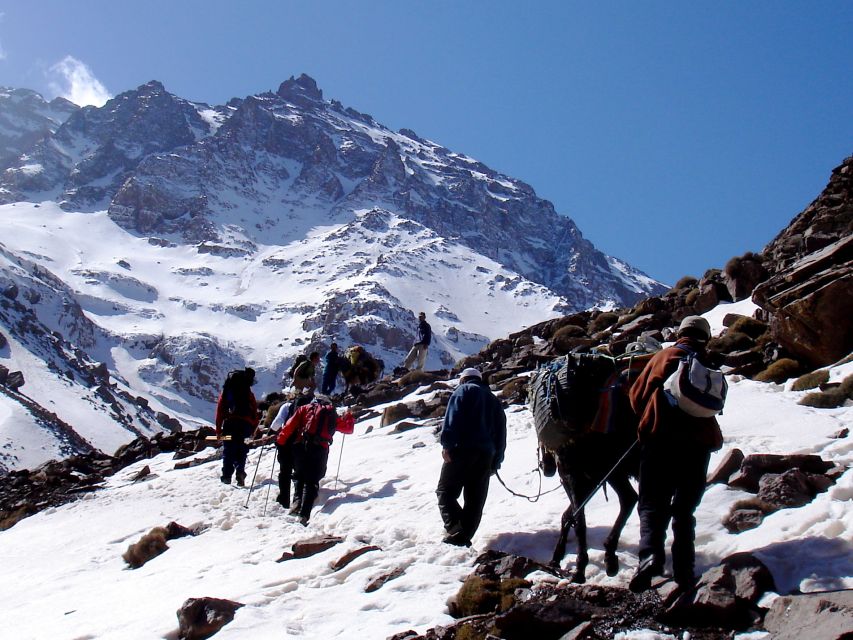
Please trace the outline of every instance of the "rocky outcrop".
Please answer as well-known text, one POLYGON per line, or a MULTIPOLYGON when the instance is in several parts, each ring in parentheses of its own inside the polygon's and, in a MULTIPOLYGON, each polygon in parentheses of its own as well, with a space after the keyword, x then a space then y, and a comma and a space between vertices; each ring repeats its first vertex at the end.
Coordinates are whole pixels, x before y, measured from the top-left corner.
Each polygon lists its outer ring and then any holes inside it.
POLYGON ((835 362, 853 351, 853 333, 850 329, 850 319, 853 315, 853 235, 848 235, 791 264, 791 265, 757 287, 753 295, 754 301, 771 314, 770 326, 772 338, 801 360, 813 367, 824 366, 835 362))
POLYGON ((36 92, 26 89, 16 89, 0 87, 0 170, 4 169, 18 160, 21 155, 44 137, 56 131, 79 107, 64 98, 56 98, 49 102, 36 92))
POLYGON ((774 640, 844 640, 853 637, 853 590, 835 592, 791 595, 778 598, 774 601, 764 620, 764 626, 774 640))

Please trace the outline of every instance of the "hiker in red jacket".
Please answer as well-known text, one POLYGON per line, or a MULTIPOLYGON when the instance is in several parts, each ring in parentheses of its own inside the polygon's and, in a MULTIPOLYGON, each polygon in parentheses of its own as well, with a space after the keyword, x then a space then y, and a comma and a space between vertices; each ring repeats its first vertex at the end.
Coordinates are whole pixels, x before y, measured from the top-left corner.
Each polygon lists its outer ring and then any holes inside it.
MULTIPOLYGON (((289 514, 298 516, 301 524, 307 525, 312 508, 319 492, 319 482, 325 476, 330 446, 339 421, 335 408, 328 398, 319 395, 309 404, 299 407, 286 423, 276 439, 277 446, 291 446, 294 466, 295 491, 289 514)), ((343 426, 351 424, 351 414, 347 414, 341 421, 343 426)))
POLYGON ((215 424, 217 438, 227 437, 223 445, 223 464, 221 481, 226 484, 230 484, 232 475, 236 470, 236 481, 239 486, 245 486, 245 463, 248 450, 245 440, 253 434, 259 423, 259 418, 256 400, 250 388, 255 383, 255 373, 253 369, 247 368, 229 373, 217 404, 215 424))
POLYGON ((686 352, 691 350, 701 361, 705 356, 705 346, 712 335, 708 321, 700 316, 688 316, 680 325, 676 345, 660 351, 651 358, 630 389, 629 396, 632 408, 639 417, 638 436, 641 445, 638 508, 641 530, 638 569, 629 586, 633 592, 642 592, 649 588, 654 575, 662 575, 665 562, 665 541, 667 529, 671 518, 673 533, 672 553, 673 577, 681 588, 690 588, 694 585, 695 540, 695 510, 703 498, 710 453, 721 448, 723 440, 718 421, 713 417, 693 417, 671 404, 664 390, 664 382, 678 367, 686 352))

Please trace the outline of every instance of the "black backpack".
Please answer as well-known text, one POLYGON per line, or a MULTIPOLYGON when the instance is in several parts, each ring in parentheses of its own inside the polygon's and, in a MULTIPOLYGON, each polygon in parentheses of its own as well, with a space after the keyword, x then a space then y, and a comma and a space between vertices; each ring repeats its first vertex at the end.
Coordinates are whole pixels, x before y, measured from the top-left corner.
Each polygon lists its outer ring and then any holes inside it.
POLYGON ((308 356, 304 354, 299 354, 293 363, 288 371, 288 377, 293 378, 297 368, 304 362, 309 360, 308 356))
POLYGON ((233 415, 248 415, 250 410, 251 379, 245 370, 234 370, 229 373, 223 386, 222 394, 227 412, 233 415))

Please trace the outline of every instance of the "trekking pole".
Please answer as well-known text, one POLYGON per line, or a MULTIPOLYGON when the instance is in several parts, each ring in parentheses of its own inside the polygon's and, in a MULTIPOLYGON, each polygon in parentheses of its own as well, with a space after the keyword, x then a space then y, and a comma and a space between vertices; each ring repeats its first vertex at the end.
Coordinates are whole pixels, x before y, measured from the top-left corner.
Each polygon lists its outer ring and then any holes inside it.
POLYGON ((338 490, 337 489, 338 479, 341 463, 342 455, 345 439, 346 434, 342 434, 341 445, 341 449, 339 455, 339 460, 337 468, 335 480, 334 491, 338 490))
POLYGON ((249 501, 253 490, 256 478, 264 451, 267 446, 266 442, 261 448, 256 466, 250 488, 244 508, 248 508, 249 501))
POLYGON ((262 516, 266 516, 265 515, 267 508, 270 492, 272 484, 272 480, 274 476, 274 472, 277 460, 277 455, 273 455, 273 462, 270 474, 270 481, 268 484, 264 506, 262 516))

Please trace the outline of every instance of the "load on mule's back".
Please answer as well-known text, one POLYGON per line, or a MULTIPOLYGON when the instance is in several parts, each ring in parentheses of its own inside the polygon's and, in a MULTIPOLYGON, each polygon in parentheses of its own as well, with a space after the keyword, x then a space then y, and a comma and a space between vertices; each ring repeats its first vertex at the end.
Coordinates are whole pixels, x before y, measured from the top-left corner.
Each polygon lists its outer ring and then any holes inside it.
POLYGON ((636 418, 627 400, 627 387, 651 355, 634 355, 618 358, 592 353, 573 353, 556 360, 536 372, 529 383, 528 397, 546 472, 548 459, 554 464, 571 503, 562 516, 560 536, 551 563, 558 566, 564 555, 570 529, 574 527, 577 538, 577 556, 573 582, 584 582, 588 556, 584 511, 580 507, 594 492, 605 477, 619 499, 620 512, 604 544, 606 572, 611 576, 619 572, 616 550, 621 532, 637 501, 637 495, 629 479, 637 474, 637 456, 623 457, 636 441, 636 418))

